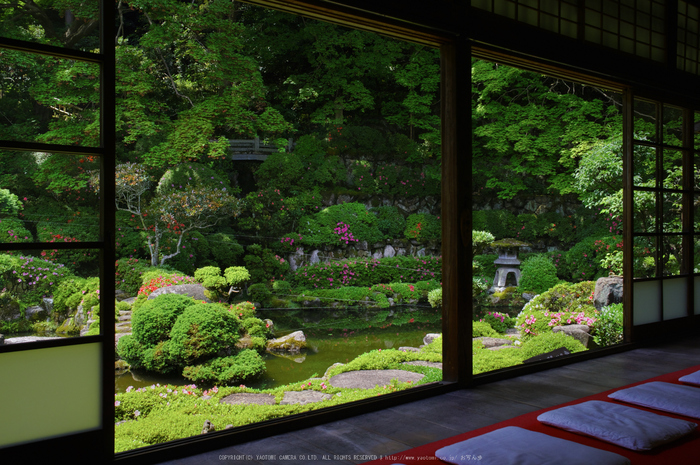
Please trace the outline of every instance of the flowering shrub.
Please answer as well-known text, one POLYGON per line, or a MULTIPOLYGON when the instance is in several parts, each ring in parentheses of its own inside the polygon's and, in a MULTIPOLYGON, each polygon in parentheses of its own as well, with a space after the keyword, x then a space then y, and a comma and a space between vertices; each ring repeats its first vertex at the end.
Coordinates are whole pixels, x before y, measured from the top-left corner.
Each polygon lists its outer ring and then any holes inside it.
POLYGON ((340 286, 371 286, 375 284, 398 282, 414 282, 430 280, 441 281, 441 257, 418 257, 396 256, 379 259, 368 258, 342 260, 299 267, 294 274, 292 280, 295 285, 315 289, 325 289, 336 288, 340 286))
POLYGON ((441 223, 438 216, 436 217, 427 213, 410 214, 406 221, 406 227, 404 231, 404 237, 411 239, 415 239, 420 241, 439 240, 441 239, 441 223))
POLYGON ((195 279, 189 276, 182 276, 175 274, 167 276, 161 276, 151 279, 146 283, 141 286, 138 292, 138 296, 143 296, 147 297, 156 290, 165 287, 183 284, 196 283, 195 279))
POLYGON ((339 237, 340 242, 345 242, 346 246, 351 242, 358 242, 358 240, 354 238, 353 234, 349 230, 349 226, 343 222, 339 222, 333 230, 339 237))
POLYGON ((533 298, 523 309, 517 317, 516 326, 520 331, 522 340, 550 332, 554 326, 574 324, 582 324, 591 325, 595 323, 596 311, 592 301, 595 283, 589 281, 575 284, 564 283, 558 285, 546 292, 533 298))
POLYGON ((146 263, 135 258, 123 258, 116 261, 115 283, 115 287, 125 292, 129 295, 133 295, 137 294, 142 284, 142 276, 144 272, 148 267, 146 263))
POLYGON ((498 312, 494 312, 488 311, 483 317, 480 321, 487 322, 493 329, 499 333, 505 333, 507 329, 514 327, 515 323, 515 319, 511 317, 506 314, 498 312))
POLYGON ((296 251, 299 247, 303 238, 300 234, 295 234, 296 238, 289 236, 283 237, 280 241, 283 250, 288 252, 292 252, 296 251), (297 245, 295 245, 295 240, 296 242, 297 245))
POLYGON ((337 246, 341 240, 346 245, 351 242, 364 241, 375 243, 383 239, 383 235, 377 225, 377 217, 368 211, 362 203, 345 203, 327 207, 315 215, 305 216, 300 219, 298 234, 302 236, 301 244, 315 247, 323 245, 337 246))
POLYGON ((28 306, 33 305, 38 305, 43 297, 47 297, 54 293, 55 288, 61 280, 72 276, 71 272, 62 265, 38 257, 6 254, 1 254, 0 259, 0 281, 3 282, 3 287, 12 294, 21 299, 22 303, 28 306))
POLYGON ((29 242, 33 242, 33 237, 30 231, 25 228, 23 221, 15 218, 11 218, 0 218, 0 242, 10 243, 29 242))

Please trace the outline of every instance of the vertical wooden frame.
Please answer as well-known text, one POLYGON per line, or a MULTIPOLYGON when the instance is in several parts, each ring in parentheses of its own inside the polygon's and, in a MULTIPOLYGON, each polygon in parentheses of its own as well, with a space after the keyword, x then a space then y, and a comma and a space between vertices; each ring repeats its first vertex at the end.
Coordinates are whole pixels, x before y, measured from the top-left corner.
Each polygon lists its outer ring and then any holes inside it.
MULTIPOLYGON (((101 223, 100 238, 103 243, 101 254, 100 279, 101 294, 106 297, 100 301, 102 315, 115 315, 115 297, 116 251, 115 247, 116 209, 114 201, 116 194, 115 176, 116 152, 116 96, 115 91, 116 77, 115 20, 115 3, 108 0, 100 0, 100 46, 102 58, 100 78, 100 126, 102 155, 100 169, 100 211, 101 223)), ((115 325, 105 317, 100 327, 102 339, 102 411, 104 440, 102 441, 103 463, 112 462, 114 455, 114 386, 112 365, 115 358, 115 325)))
POLYGON ((633 231, 634 218, 633 205, 633 109, 634 97, 631 90, 627 89, 623 94, 623 226, 623 286, 624 342, 632 342, 634 338, 633 285, 633 250, 634 246, 633 231))
POLYGON ((471 231, 472 223, 471 186, 472 182, 471 161, 471 109, 470 94, 471 58, 468 44, 458 39, 441 45, 442 155, 442 205, 443 309, 443 381, 456 382, 461 386, 469 385, 472 377, 472 362, 471 339, 472 328, 471 231))

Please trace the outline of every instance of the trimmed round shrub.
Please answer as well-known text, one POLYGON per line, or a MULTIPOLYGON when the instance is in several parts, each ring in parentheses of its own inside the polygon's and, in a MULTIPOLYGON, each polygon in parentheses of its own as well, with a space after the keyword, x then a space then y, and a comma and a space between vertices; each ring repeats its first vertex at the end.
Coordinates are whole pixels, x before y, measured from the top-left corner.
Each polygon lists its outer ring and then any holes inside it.
POLYGON ((118 341, 116 350, 120 358, 128 362, 133 369, 143 368, 143 359, 142 355, 144 348, 136 339, 132 334, 128 334, 121 337, 118 341))
POLYGON ((171 330, 178 318, 184 311, 188 307, 196 304, 196 301, 190 297, 177 294, 165 294, 151 300, 148 300, 132 314, 132 332, 137 341, 147 346, 154 346, 160 342, 169 339, 171 330))
POLYGON ((248 295, 251 300, 256 302, 263 303, 269 300, 272 295, 272 293, 265 283, 252 284, 254 285, 249 286, 248 291, 248 295))
POLYGON ((216 304, 197 304, 187 307, 177 319, 170 333, 170 352, 174 360, 183 365, 189 365, 202 359, 216 355, 219 351, 231 347, 238 341, 239 329, 239 321, 231 312, 216 304))
POLYGON ((525 341, 520 349, 523 360, 564 347, 571 353, 581 352, 587 349, 579 341, 561 332, 555 333, 549 332, 525 341))
POLYGON ((244 329, 246 333, 252 337, 257 337, 266 339, 270 334, 269 328, 265 322, 258 318, 247 318, 241 322, 242 329, 244 329))
POLYGON ((260 355, 254 350, 246 349, 234 356, 213 358, 203 364, 192 366, 187 366, 183 371, 184 377, 198 383, 223 383, 232 384, 256 377, 263 373, 265 369, 265 364, 260 355))
POLYGON ((226 279, 221 275, 221 271, 219 267, 211 266, 206 266, 195 270, 194 277, 195 281, 202 284, 206 289, 217 290, 226 286, 226 279))
POLYGON ((521 264, 521 277, 518 288, 519 292, 525 292, 537 294, 543 293, 558 284, 557 272, 556 268, 549 257, 544 254, 538 254, 528 258, 521 264))
POLYGON ((242 302, 235 305, 231 307, 231 311, 236 315, 238 315, 239 319, 242 320, 255 317, 256 313, 256 308, 251 302, 247 301, 246 302, 242 302))
POLYGON ((386 239, 390 239, 401 238, 406 227, 406 220, 397 208, 392 206, 382 206, 373 208, 369 210, 377 216, 377 226, 386 239))
POLYGON ((251 276, 249 272, 245 267, 239 266, 232 266, 234 267, 229 267, 224 270, 224 276, 228 284, 232 286, 236 287, 240 286, 251 279, 251 276))
POLYGON ((292 286, 290 282, 284 281, 274 281, 272 288, 274 293, 279 295, 286 296, 291 295, 292 286))

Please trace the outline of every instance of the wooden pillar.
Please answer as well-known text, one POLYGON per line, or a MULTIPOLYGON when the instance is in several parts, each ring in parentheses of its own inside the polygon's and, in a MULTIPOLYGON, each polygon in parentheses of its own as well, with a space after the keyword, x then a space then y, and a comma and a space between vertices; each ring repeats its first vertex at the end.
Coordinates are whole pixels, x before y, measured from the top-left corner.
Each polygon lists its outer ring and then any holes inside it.
POLYGON ((471 211, 471 112, 470 91, 471 59, 468 44, 458 39, 441 45, 442 156, 442 207, 443 332, 443 381, 456 382, 463 386, 469 385, 472 377, 472 331, 471 228, 472 224, 471 211))

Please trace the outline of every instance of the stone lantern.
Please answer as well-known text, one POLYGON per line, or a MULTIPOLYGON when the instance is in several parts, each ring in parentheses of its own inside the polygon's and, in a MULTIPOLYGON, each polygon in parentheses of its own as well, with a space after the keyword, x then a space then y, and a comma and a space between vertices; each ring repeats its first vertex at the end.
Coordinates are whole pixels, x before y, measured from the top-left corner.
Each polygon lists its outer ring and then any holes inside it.
POLYGON ((497 249, 498 257, 494 262, 497 267, 496 273, 493 284, 494 290, 503 290, 506 286, 507 276, 512 272, 516 282, 516 288, 519 284, 519 281, 521 276, 521 272, 519 267, 521 263, 518 257, 519 248, 529 246, 529 244, 515 239, 504 239, 493 242, 490 246, 497 249))

